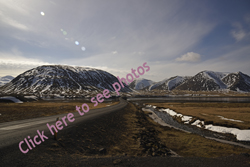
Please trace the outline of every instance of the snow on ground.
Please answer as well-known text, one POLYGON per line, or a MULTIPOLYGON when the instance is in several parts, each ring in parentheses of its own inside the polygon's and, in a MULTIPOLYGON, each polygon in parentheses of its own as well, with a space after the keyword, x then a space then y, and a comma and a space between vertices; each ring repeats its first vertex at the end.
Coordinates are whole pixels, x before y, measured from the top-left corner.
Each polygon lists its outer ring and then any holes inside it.
POLYGON ((151 107, 155 109, 157 106, 147 105, 145 106, 147 107, 151 107))
POLYGON ((10 100, 16 103, 23 103, 23 102, 16 98, 11 96, 6 96, 4 97, 0 97, 0 99, 10 100))
MULTIPOLYGON (((200 128, 205 127, 205 129, 212 131, 218 132, 221 133, 230 133, 236 136, 237 140, 242 141, 250 141, 250 130, 242 130, 235 128, 231 128, 219 126, 215 126, 211 124, 209 125, 205 125, 204 121, 197 120, 190 125, 194 125, 200 128)), ((172 110, 167 108, 168 109, 159 109, 159 111, 164 112, 168 114, 173 117, 181 117, 181 118, 184 123, 185 124, 189 124, 193 117, 189 116, 184 116, 186 115, 179 114, 176 112, 172 110)), ((222 117, 223 116, 217 116, 220 117, 222 119, 226 120, 239 122, 243 122, 244 121, 230 119, 222 117)), ((146 107, 151 107, 156 108, 156 106, 147 105, 146 107)), ((152 119, 154 119, 153 117, 152 119)))
POLYGON ((182 118, 181 118, 184 123, 185 124, 189 124, 189 123, 192 119, 194 117, 188 116, 184 116, 183 114, 182 118))
MULTIPOLYGON (((174 111, 170 109, 166 108, 168 109, 160 109, 159 111, 168 113, 169 115, 173 116, 177 116, 178 114, 174 111)), ((183 116, 181 114, 178 115, 183 116)))
POLYGON ((148 116, 151 118, 156 122, 163 126, 166 126, 171 127, 171 126, 167 124, 160 118, 152 111, 150 109, 142 108, 143 111, 147 111, 152 113, 148 116))
POLYGON ((226 118, 222 116, 217 116, 219 117, 223 120, 225 120, 237 122, 242 122, 244 121, 238 120, 237 120, 226 118))
POLYGON ((37 97, 35 96, 24 96, 24 98, 37 100, 37 97))
POLYGON ((202 126, 200 125, 204 125, 204 121, 197 120, 190 125, 194 125, 201 128, 202 126))
POLYGON ((54 98, 63 98, 65 97, 58 94, 53 94, 54 96, 54 98))
POLYGON ((177 116, 175 117, 181 117, 182 121, 186 124, 188 124, 192 119, 192 117, 190 116, 185 116, 181 114, 179 114, 174 111, 170 109, 160 109, 159 111, 168 113, 170 115, 173 117, 177 116))
POLYGON ((237 140, 242 141, 250 141, 250 130, 242 130, 235 128, 231 128, 219 126, 215 126, 211 124, 209 125, 205 125, 205 129, 206 129, 217 132, 224 133, 230 133, 236 135, 237 139, 237 140))

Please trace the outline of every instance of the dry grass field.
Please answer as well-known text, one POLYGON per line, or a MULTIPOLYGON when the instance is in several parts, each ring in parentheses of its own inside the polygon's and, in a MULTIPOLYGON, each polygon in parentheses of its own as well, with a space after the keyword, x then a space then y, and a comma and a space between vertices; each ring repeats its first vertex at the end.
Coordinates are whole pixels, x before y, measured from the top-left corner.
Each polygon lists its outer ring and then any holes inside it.
POLYGON ((229 156, 233 154, 248 153, 250 154, 250 150, 248 149, 243 148, 227 144, 225 144, 212 140, 210 140, 195 134, 191 134, 180 131, 166 127, 158 127, 155 129, 161 131, 161 132, 158 136, 164 145, 165 145, 170 149, 174 151, 180 155, 180 156, 189 157, 207 157, 211 158, 216 157, 229 156))
POLYGON ((220 91, 197 91, 179 90, 174 90, 170 91, 166 90, 157 90, 155 89, 150 91, 146 90, 136 90, 137 92, 138 93, 134 92, 133 95, 141 95, 158 96, 175 95, 179 95, 179 96, 183 95, 187 96, 195 96, 193 97, 202 96, 202 97, 205 96, 227 96, 225 97, 232 96, 237 96, 243 97, 250 96, 250 94, 249 92, 241 93, 243 92, 230 91, 226 92, 220 91))
POLYGON ((224 126, 229 127, 234 127, 242 129, 250 129, 250 103, 149 103, 147 104, 155 105, 158 107, 170 108, 171 109, 178 113, 180 113, 184 115, 192 116, 201 120, 205 120, 205 124, 211 124, 224 126), (226 118, 231 119, 243 121, 244 122, 237 122, 228 120, 224 120, 217 116, 222 116, 226 118))
MULTIPOLYGON (((212 140, 205 138, 195 134, 191 134, 180 131, 170 128, 162 126, 155 122, 147 115, 146 120, 143 124, 143 117, 139 116, 142 114, 135 114, 136 110, 135 108, 131 108, 132 112, 127 112, 124 116, 128 126, 128 130, 131 131, 131 135, 124 136, 124 138, 128 138, 132 135, 137 136, 135 134, 144 130, 151 129, 155 129, 155 136, 159 139, 161 143, 181 156, 188 157, 207 157, 211 158, 216 157, 229 156, 233 154, 248 153, 250 154, 250 150, 236 146, 225 144, 212 140), (142 123, 143 127, 138 126, 138 122, 142 123), (132 132, 130 128, 134 129, 132 132)), ((137 146, 127 143, 127 146, 127 147, 131 149, 137 146)), ((140 110, 139 111, 137 107, 137 112, 142 113, 148 115, 148 113, 140 110)), ((126 145, 124 142, 123 146, 126 145)))
POLYGON ((180 90, 174 90, 170 92, 172 93, 170 94, 179 95, 191 94, 195 95, 210 96, 250 96, 250 93, 249 92, 241 93, 243 92, 229 91, 196 91, 180 90))
POLYGON ((34 159, 39 154, 39 161, 51 162, 55 158, 63 158, 65 155, 75 157, 93 158, 121 156, 125 154, 129 156, 139 157, 152 156, 150 150, 160 150, 159 145, 164 146, 176 152, 178 155, 186 157, 214 157, 229 156, 233 154, 248 153, 250 154, 250 150, 239 147, 221 143, 211 140, 205 138, 195 134, 190 134, 166 127, 164 127, 155 122, 148 116, 147 112, 143 112, 139 107, 129 103, 127 107, 117 112, 110 113, 94 120, 90 120, 79 125, 72 129, 69 129, 70 133, 66 133, 66 131, 62 131, 62 133, 58 133, 58 141, 53 140, 49 140, 43 143, 42 147, 32 150, 32 152, 37 152, 33 156, 28 158, 34 159), (107 152, 103 154, 99 152, 99 148, 105 148, 107 152), (146 141, 146 146, 141 145, 146 141))
POLYGON ((80 106, 84 103, 88 104, 90 110, 93 109, 106 107, 112 105, 118 104, 120 102, 107 102, 99 103, 96 107, 92 106, 94 105, 93 103, 79 100, 68 100, 70 101, 65 100, 59 101, 56 100, 52 101, 37 101, 21 103, 0 103, 0 123, 5 122, 20 120, 39 117, 45 116, 49 116, 54 115, 66 113, 75 112, 76 105, 80 106))
MULTIPOLYGON (((212 158, 216 157, 229 156, 233 154, 248 153, 250 154, 250 149, 247 149, 236 146, 225 144, 212 140, 205 138, 195 134, 191 134, 180 131, 170 128, 162 126, 152 120, 149 116, 143 117, 142 113, 148 115, 148 113, 140 110, 138 106, 129 105, 129 111, 125 112, 124 117, 126 124, 127 130, 125 130, 122 136, 122 140, 119 144, 112 148, 110 148, 110 153, 113 155, 119 155, 119 152, 126 151, 127 155, 132 155, 139 156, 138 151, 139 153, 143 149, 139 142, 141 138, 133 137, 134 136, 138 136, 137 134, 143 131, 148 131, 150 128, 155 130, 154 134, 156 138, 158 138, 161 143, 181 156, 188 157, 207 157, 212 158), (137 141, 137 145, 134 143, 136 142, 130 139, 133 138, 137 141)), ((145 156, 145 153, 140 155, 145 156)))

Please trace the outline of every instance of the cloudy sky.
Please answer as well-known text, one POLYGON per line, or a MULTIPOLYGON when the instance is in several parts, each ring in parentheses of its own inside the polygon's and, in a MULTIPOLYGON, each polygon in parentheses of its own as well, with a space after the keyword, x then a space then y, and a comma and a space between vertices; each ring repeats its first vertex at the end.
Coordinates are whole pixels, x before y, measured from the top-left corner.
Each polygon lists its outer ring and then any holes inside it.
POLYGON ((29 69, 46 64, 58 64, 93 67, 105 70, 117 76, 124 77, 131 72, 131 68, 136 68, 146 62, 152 68, 143 77, 157 81, 177 75, 193 75, 204 70, 210 70, 224 72, 234 72, 241 71, 249 75, 250 71, 250 0, 143 0, 66 0, 0 0, 0 76, 9 75, 15 76, 29 69))

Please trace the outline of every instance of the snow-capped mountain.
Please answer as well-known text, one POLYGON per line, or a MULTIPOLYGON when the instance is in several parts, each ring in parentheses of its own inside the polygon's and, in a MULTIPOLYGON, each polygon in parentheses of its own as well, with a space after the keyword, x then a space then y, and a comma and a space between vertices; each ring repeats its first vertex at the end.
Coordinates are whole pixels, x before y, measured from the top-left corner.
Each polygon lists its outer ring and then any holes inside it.
MULTIPOLYGON (((57 94, 66 95, 79 94, 83 95, 91 91, 101 92, 101 90, 106 89, 113 91, 112 83, 119 82, 117 78, 108 72, 97 69, 91 68, 80 67, 76 67, 61 65, 43 65, 45 66, 40 66, 27 71, 19 75, 15 78, 9 83, 1 87, 0 91, 4 93, 29 93, 52 94, 57 94)), ((129 87, 126 86, 119 91, 123 92, 131 91, 129 87)))
POLYGON ((155 82, 152 81, 147 79, 141 78, 142 79, 139 78, 137 79, 136 79, 132 82, 129 84, 129 87, 136 90, 140 90, 144 88, 149 86, 155 82))
POLYGON ((250 77, 247 75, 241 72, 236 72, 238 73, 231 73, 227 75, 227 76, 222 79, 222 80, 228 87, 228 89, 236 91, 245 91, 250 92, 250 77))
POLYGON ((175 88, 179 85, 186 81, 186 80, 190 78, 191 77, 185 76, 176 76, 172 77, 168 79, 164 79, 164 80, 151 85, 149 88, 149 90, 157 89, 164 90, 173 90, 175 88))
POLYGON ((220 90, 227 89, 236 91, 249 91, 250 89, 250 81, 249 76, 240 72, 236 73, 226 73, 220 72, 206 71, 202 71, 197 74, 193 77, 189 79, 185 82, 177 87, 176 86, 176 90, 184 90, 201 91, 205 91, 220 90))
POLYGON ((200 72, 188 80, 184 83, 177 87, 176 89, 181 90, 185 90, 200 91, 213 90, 224 89, 228 87, 223 83, 221 79, 227 75, 228 73, 215 72, 211 71, 203 71, 201 72, 200 72))
POLYGON ((11 81, 13 78, 14 80, 14 77, 9 75, 2 77, 0 77, 0 86, 4 85, 11 81))

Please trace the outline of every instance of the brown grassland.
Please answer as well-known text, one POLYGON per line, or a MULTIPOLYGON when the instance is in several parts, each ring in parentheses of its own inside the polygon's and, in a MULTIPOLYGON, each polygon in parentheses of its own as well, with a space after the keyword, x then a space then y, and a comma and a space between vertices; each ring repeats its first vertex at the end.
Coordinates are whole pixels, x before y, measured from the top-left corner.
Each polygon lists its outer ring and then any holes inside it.
MULTIPOLYGON (((140 134, 144 131, 148 132, 150 130, 154 129, 153 136, 149 137, 149 145, 154 137, 158 138, 157 140, 168 148, 176 152, 178 155, 186 157, 216 157, 229 156, 233 154, 248 153, 250 154, 250 149, 247 149, 227 144, 220 143, 216 141, 207 139, 195 134, 190 134, 166 127, 164 127, 155 122, 149 117, 147 112, 143 112, 139 107, 129 103, 127 107, 119 111, 105 115, 96 119, 93 121, 91 120, 70 130, 69 135, 68 133, 63 135, 59 133, 59 137, 58 141, 52 140, 48 140, 41 148, 31 151, 39 152, 39 154, 43 155, 41 161, 50 161, 57 156, 57 158, 62 158, 66 155, 67 156, 87 158, 93 158, 123 156, 125 153, 129 156, 148 156, 148 154, 142 150, 144 149, 140 144, 141 139, 140 134), (98 150, 101 148, 107 148, 107 154, 100 154, 98 150)), ((155 145, 151 146, 155 148, 155 145)))
POLYGON ((94 105, 93 103, 79 100, 69 101, 66 100, 62 101, 44 101, 40 100, 40 101, 27 102, 23 103, 0 103, 0 123, 5 122, 20 120, 34 118, 38 117, 55 115, 60 114, 66 113, 75 112, 75 105, 80 106, 84 103, 88 104, 88 105, 90 109, 94 109, 106 107, 110 105, 114 105, 120 103, 118 102, 107 102, 99 103, 96 107, 92 106, 94 105))
MULTIPOLYGON (((181 156, 188 157, 215 157, 228 156, 232 154, 249 153, 250 155, 250 149, 246 149, 239 147, 221 143, 211 140, 205 138, 195 134, 190 134, 180 131, 159 125, 150 118, 147 112, 143 112, 139 107, 129 103, 127 107, 119 111, 107 114, 94 120, 90 120, 78 125, 71 129, 65 130, 58 134, 58 141, 52 140, 48 140, 36 149, 32 150, 32 154, 28 155, 29 160, 35 160, 39 162, 46 162, 48 163, 54 160, 55 158, 61 160, 68 157, 80 157, 84 158, 93 157, 106 157, 121 156, 125 153, 129 156, 147 156, 140 144, 141 139, 140 134, 144 131, 148 132, 154 130, 148 140, 150 145, 151 139, 156 137, 158 142, 164 145, 168 148, 174 151, 181 156), (107 154, 100 154, 99 149, 102 148, 107 148, 107 154)), ((62 112, 73 112, 76 105, 80 106, 83 102, 72 102, 68 103, 58 102, 41 102, 36 102, 19 104, 1 104, 1 112, 3 112, 3 105, 7 112, 8 110, 16 108, 15 112, 19 113, 19 117, 22 117, 22 112, 26 113, 26 115, 32 116, 31 113, 47 114, 52 112, 55 114, 62 112)), ((96 107, 104 107, 111 104, 108 103, 101 103, 96 107)), ((89 104, 90 108, 93 109, 93 105, 89 104)), ((152 147, 156 147, 153 144, 152 147)), ((112 103, 115 104, 118 102, 112 103)))
MULTIPOLYGON (((236 146, 231 145, 218 142, 213 140, 207 139, 203 137, 196 134, 191 134, 180 131, 170 128, 162 126, 155 122, 150 118, 148 116, 149 125, 154 127, 156 130, 160 132, 158 136, 163 144, 167 146, 170 149, 174 151, 181 156, 188 157, 206 157, 211 158, 216 157, 229 156, 233 154, 248 153, 250 154, 250 149, 247 149, 236 146)), ((145 114, 149 114, 148 112, 144 112, 145 114)))
POLYGON ((226 92, 220 91, 198 91, 180 90, 171 90, 173 91, 165 90, 159 90, 155 89, 150 91, 146 90, 137 90, 137 93, 133 93, 132 95, 141 95, 158 96, 175 95, 185 95, 197 97, 202 96, 202 97, 207 96, 209 97, 214 96, 232 97, 249 97, 250 95, 250 93, 249 92, 241 93, 243 92, 230 91, 226 92))
POLYGON ((175 111, 184 115, 192 116, 194 117, 193 121, 196 119, 204 120, 206 125, 207 124, 211 124, 229 127, 233 127, 243 129, 250 129, 250 103, 147 103, 159 107, 169 108, 175 111), (224 120, 217 116, 222 116, 225 118, 243 121, 244 122, 237 122, 228 120, 224 120))

